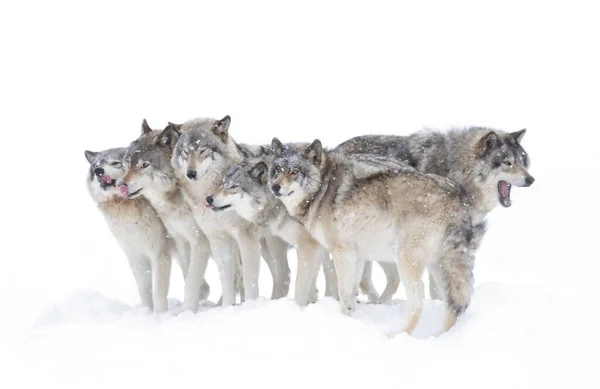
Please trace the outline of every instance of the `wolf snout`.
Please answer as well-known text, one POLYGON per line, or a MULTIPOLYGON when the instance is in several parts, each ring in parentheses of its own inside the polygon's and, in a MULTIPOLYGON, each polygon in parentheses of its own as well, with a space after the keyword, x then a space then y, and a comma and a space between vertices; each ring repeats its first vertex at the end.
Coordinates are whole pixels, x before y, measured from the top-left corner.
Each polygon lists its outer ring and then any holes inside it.
POLYGON ((98 167, 94 170, 94 174, 98 176, 100 176, 104 175, 104 171, 105 172, 103 168, 102 167, 98 167))
POLYGON ((535 180, 534 177, 530 176, 527 176, 525 179, 525 186, 531 186, 535 180))
POLYGON ((197 172, 194 170, 187 170, 186 175, 188 179, 196 179, 197 175, 197 172))
POLYGON ((209 205, 213 205, 214 200, 212 196, 207 196, 206 199, 205 198, 207 204, 209 205))
POLYGON ((280 192, 281 186, 278 184, 273 184, 271 187, 272 190, 274 194, 279 195, 279 190, 280 192))

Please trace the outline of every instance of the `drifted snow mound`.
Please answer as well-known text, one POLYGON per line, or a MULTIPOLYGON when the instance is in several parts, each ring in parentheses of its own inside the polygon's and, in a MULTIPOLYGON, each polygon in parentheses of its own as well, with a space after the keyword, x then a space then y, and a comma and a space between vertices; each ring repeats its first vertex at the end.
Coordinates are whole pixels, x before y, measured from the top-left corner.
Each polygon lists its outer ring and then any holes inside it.
POLYGON ((421 321, 414 337, 402 334, 390 339, 387 335, 401 326, 404 315, 404 300, 388 305, 359 304, 354 318, 342 316, 337 301, 327 297, 305 308, 299 308, 292 299, 251 301, 239 306, 222 308, 206 301, 198 313, 178 312, 179 301, 171 301, 171 311, 159 315, 88 290, 76 290, 63 302, 46 311, 34 324, 24 351, 29 368, 38 373, 26 379, 86 387, 123 387, 143 385, 224 385, 259 383, 261 387, 324 387, 328 385, 355 387, 381 385, 385 387, 455 385, 495 387, 531 387, 543 384, 573 385, 583 377, 561 375, 560 367, 568 360, 569 343, 578 341, 576 334, 567 334, 567 320, 555 320, 558 297, 541 288, 482 283, 475 291, 471 305, 466 314, 451 331, 438 337, 432 336, 441 328, 444 312, 443 303, 427 300, 421 321), (552 352, 558 343, 562 353, 552 352))

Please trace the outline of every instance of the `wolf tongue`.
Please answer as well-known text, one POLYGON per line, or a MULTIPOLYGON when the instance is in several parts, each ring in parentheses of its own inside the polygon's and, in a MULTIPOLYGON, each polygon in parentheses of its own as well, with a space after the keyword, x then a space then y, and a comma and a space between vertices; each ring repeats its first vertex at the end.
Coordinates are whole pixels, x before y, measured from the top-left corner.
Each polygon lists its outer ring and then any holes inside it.
POLYGON ((128 187, 127 185, 120 185, 119 188, 119 190, 122 196, 127 196, 129 194, 128 187))
POLYGON ((103 184, 110 184, 112 183, 112 179, 111 177, 107 175, 102 175, 100 179, 103 184))
POLYGON ((500 181, 500 188, 501 194, 504 198, 509 197, 509 187, 507 182, 505 181, 500 181))

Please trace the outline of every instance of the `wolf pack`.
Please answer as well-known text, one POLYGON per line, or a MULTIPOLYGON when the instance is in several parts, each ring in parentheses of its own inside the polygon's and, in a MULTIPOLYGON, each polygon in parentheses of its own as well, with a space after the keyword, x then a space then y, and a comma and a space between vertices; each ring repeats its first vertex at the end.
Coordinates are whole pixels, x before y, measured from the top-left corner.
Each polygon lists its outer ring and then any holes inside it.
POLYGON ((325 279, 325 294, 338 300, 343 314, 352 315, 361 292, 373 303, 388 303, 402 284, 406 295, 406 318, 397 331, 411 334, 419 322, 425 296, 424 273, 429 275, 430 297, 445 302, 445 317, 441 332, 449 330, 467 309, 473 292, 475 256, 486 229, 486 215, 498 205, 511 207, 511 186, 528 187, 535 181, 528 171, 529 158, 521 143, 527 130, 511 132, 481 127, 459 128, 444 131, 425 129, 407 136, 383 135, 357 136, 329 150, 319 141, 283 143, 276 137, 267 145, 240 144, 230 135, 231 118, 197 118, 181 124, 170 123, 163 129, 152 129, 144 119, 139 137, 126 147, 84 153, 90 165, 86 186, 130 264, 142 305, 155 312, 167 312, 172 260, 177 262, 184 278, 184 295, 180 309, 196 312, 211 290, 204 277, 211 257, 218 269, 222 291, 218 306, 230 306, 259 297, 259 269, 263 258, 273 278, 272 300, 288 296, 291 278, 287 254, 292 247, 297 251, 297 264, 294 299, 301 307, 318 301, 317 279, 321 268, 325 279), (372 282, 373 262, 379 263, 387 282, 380 295, 372 282))

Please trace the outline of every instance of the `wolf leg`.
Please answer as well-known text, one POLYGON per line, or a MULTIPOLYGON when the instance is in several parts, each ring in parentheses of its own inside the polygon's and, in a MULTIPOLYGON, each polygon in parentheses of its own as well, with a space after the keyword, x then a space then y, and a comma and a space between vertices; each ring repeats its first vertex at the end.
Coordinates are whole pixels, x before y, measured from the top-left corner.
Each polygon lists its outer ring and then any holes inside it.
POLYGON ((213 258, 214 258, 218 268, 222 290, 222 294, 219 300, 222 306, 229 306, 234 305, 236 292, 235 283, 236 271, 237 245, 235 241, 222 233, 218 233, 213 235, 209 235, 209 244, 213 258))
POLYGON ((168 303, 167 299, 169 287, 172 261, 168 250, 159 254, 155 259, 151 260, 153 283, 153 296, 154 312, 166 312, 168 309, 168 303))
POLYGON ((127 256, 130 268, 134 277, 137 287, 141 303, 144 307, 148 307, 151 310, 153 310, 152 287, 152 270, 149 259, 137 254, 128 254, 127 256))
POLYGON ((366 261, 360 256, 356 256, 356 268, 354 274, 355 278, 354 283, 354 293, 356 301, 358 302, 358 297, 360 293, 360 284, 362 281, 362 276, 364 273, 364 269, 366 265, 367 261, 366 261))
POLYGON ((206 289, 205 275, 210 255, 210 246, 207 238, 203 233, 200 232, 189 238, 193 239, 190 243, 190 257, 188 274, 185 280, 184 292, 183 309, 197 313, 199 301, 200 301, 203 287, 206 289))
POLYGON ((429 289, 430 295, 432 300, 438 300, 445 301, 444 298, 444 293, 442 289, 444 287, 439 285, 443 285, 443 281, 440 278, 430 272, 429 277, 429 289))
POLYGON ((338 292, 342 313, 346 315, 350 315, 354 312, 356 304, 355 292, 357 283, 357 276, 360 275, 357 262, 358 258, 355 252, 351 252, 347 248, 341 249, 336 248, 331 252, 337 276, 338 292))
POLYGON ((266 235, 261 241, 260 249, 263 257, 268 266, 273 278, 273 287, 271 299, 279 299, 287 296, 289 292, 290 280, 290 270, 287 255, 289 244, 278 237, 271 235, 266 235))
POLYGON ((377 302, 381 299, 375 288, 372 281, 372 271, 373 261, 367 261, 364 266, 361 279, 359 285, 360 291, 368 297, 369 302, 377 302))
POLYGON ((233 247, 233 253, 235 260, 235 264, 236 268, 235 273, 235 289, 236 293, 239 293, 240 299, 240 304, 245 301, 245 292, 243 282, 243 269, 239 247, 234 240, 233 247))
POLYGON ((173 239, 175 244, 177 254, 178 262, 183 274, 184 280, 186 279, 189 269, 191 254, 191 250, 190 245, 188 241, 184 239, 179 238, 177 239, 173 239))
POLYGON ((325 278, 326 286, 325 292, 325 296, 329 297, 333 297, 334 299, 339 300, 337 280, 337 276, 334 264, 331 258, 330 254, 327 250, 323 250, 321 254, 323 270, 325 278))
POLYGON ((385 303, 390 302, 395 293, 396 293, 400 283, 400 281, 397 264, 389 262, 379 262, 379 264, 383 270, 386 276, 387 282, 386 287, 381 295, 380 302, 385 303))
POLYGON ((309 237, 304 237, 298 240, 297 249, 298 262, 297 269, 297 275, 295 289, 295 300, 299 305, 303 306, 317 301, 318 295, 316 288, 316 282, 323 255, 324 248, 309 237))
POLYGON ((260 251, 259 242, 254 233, 250 231, 240 231, 235 235, 240 251, 242 266, 243 284, 246 299, 254 300, 258 298, 259 294, 259 289, 258 285, 260 261, 260 251))
POLYGON ((424 262, 414 247, 401 247, 398 252, 398 256, 397 260, 400 279, 405 288, 407 299, 407 317, 403 332, 412 333, 417 325, 421 314, 424 295, 424 285, 422 279, 422 275, 424 268, 424 262))

